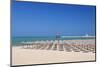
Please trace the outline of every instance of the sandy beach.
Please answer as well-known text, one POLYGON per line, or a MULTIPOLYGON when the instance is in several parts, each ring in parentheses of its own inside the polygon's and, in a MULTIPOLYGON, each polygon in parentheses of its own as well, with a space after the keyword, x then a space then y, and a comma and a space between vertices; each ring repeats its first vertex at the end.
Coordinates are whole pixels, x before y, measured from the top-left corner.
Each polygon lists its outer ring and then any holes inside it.
POLYGON ((57 3, 51 3, 33 2, 19 2, 15 0, 13 0, 14 4, 11 5, 13 10, 12 11, 12 20, 13 20, 11 24, 12 24, 11 31, 11 47, 12 53, 11 51, 12 56, 11 57, 12 61, 11 65, 30 65, 35 64, 33 65, 40 64, 46 64, 63 63, 82 62, 91 61, 95 61, 96 49, 96 14, 96 6, 93 5, 93 6, 73 4, 60 4, 60 1, 57 5, 57 3))
MULTIPOLYGON (((72 51, 74 50, 70 51, 66 51, 66 49, 64 47, 63 45, 63 50, 58 50, 62 48, 59 46, 56 47, 56 49, 55 51, 52 47, 51 49, 53 50, 47 50, 47 47, 49 46, 45 46, 44 45, 45 49, 41 49, 43 48, 39 49, 27 48, 23 48, 23 46, 13 46, 12 49, 12 65, 21 65, 34 64, 38 64, 53 63, 66 62, 70 62, 85 61, 94 61, 95 59, 95 53, 91 52, 92 51, 85 52, 81 50, 79 51, 72 51)), ((75 40, 77 41, 73 40, 70 40, 66 42, 74 42, 79 43, 80 41, 85 42, 84 40, 75 40)), ((87 43, 92 43, 90 44, 94 43, 94 40, 85 40, 90 42, 87 43)), ((54 44, 51 46, 55 48, 54 44)))

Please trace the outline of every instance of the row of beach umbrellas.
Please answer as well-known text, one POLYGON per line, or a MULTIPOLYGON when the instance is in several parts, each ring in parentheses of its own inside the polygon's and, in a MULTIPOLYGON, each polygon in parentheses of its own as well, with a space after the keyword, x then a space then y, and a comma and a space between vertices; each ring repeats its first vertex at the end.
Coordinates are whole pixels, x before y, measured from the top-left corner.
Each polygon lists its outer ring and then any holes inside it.
POLYGON ((75 40, 77 41, 73 40, 73 41, 68 40, 70 41, 66 40, 58 40, 60 41, 56 40, 55 41, 51 40, 50 41, 48 40, 46 41, 41 41, 27 42, 23 42, 25 41, 21 42, 21 43, 23 47, 24 48, 31 49, 29 48, 33 49, 44 50, 57 50, 62 51, 73 52, 71 51, 78 52, 91 52, 95 53, 95 42, 89 41, 91 42, 87 42, 86 40, 81 41, 75 40))

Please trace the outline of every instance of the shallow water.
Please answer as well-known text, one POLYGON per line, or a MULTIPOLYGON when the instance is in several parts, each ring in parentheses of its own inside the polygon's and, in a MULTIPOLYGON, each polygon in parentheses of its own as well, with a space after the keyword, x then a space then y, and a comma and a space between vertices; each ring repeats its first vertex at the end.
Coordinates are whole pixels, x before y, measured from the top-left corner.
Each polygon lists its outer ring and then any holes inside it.
MULTIPOLYGON (((20 42, 25 41, 23 42, 32 41, 39 41, 44 40, 42 41, 51 40, 56 40, 56 37, 52 36, 36 36, 38 37, 34 36, 36 37, 12 37, 12 42, 13 46, 21 45, 20 44, 20 42)), ((95 39, 95 37, 67 37, 65 38, 60 38, 60 40, 77 40, 90 39, 95 39)))

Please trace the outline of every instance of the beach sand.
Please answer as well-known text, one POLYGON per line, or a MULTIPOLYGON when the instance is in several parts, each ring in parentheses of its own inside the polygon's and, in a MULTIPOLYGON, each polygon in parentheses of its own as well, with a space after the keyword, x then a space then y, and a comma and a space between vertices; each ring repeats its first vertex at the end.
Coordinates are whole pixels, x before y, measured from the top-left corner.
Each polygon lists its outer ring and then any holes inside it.
POLYGON ((38 64, 53 63, 66 62, 70 62, 85 61, 95 61, 95 53, 90 52, 86 53, 80 52, 70 52, 62 51, 58 51, 54 50, 56 51, 52 50, 44 50, 30 49, 25 49, 21 47, 23 46, 18 46, 14 47, 13 45, 12 50, 12 65, 21 65, 34 64, 38 64))

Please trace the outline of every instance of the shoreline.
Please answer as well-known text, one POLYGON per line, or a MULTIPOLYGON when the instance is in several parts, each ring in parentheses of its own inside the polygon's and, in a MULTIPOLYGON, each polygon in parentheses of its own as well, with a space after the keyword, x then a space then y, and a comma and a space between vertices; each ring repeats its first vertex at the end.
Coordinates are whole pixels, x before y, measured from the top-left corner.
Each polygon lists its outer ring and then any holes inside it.
MULTIPOLYGON (((62 41, 77 41, 86 40, 84 41, 89 40, 94 40, 95 41, 97 39, 74 39, 70 40, 59 40, 62 41)), ((27 42, 31 42, 42 41, 58 41, 56 40, 37 40, 35 41, 25 41, 27 42)), ((12 43, 13 48, 15 46, 21 46, 19 45, 13 45, 12 43)), ((24 41, 23 40, 23 42, 24 42, 24 41)))

